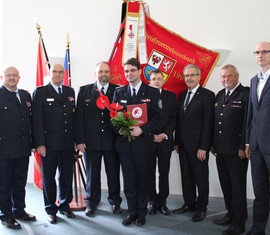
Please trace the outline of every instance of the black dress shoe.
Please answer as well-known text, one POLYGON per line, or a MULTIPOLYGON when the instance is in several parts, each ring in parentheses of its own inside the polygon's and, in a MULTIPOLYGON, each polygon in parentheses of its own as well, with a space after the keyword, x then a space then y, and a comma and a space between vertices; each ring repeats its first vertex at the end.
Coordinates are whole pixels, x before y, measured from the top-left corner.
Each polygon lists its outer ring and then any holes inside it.
POLYGON ((65 210, 59 210, 60 214, 64 215, 68 218, 75 218, 75 214, 72 212, 70 208, 69 208, 65 210))
POLYGON ((223 235, 240 235, 240 234, 245 232, 245 226, 241 226, 231 225, 228 230, 223 231, 223 235))
POLYGON ((228 225, 232 223, 232 219, 226 215, 221 219, 214 219, 213 222, 218 225, 228 225))
POLYGON ((57 221, 57 216, 54 214, 49 214, 48 216, 48 220, 51 224, 55 224, 57 221))
POLYGON ((89 216, 93 215, 95 211, 97 208, 96 206, 88 206, 85 211, 85 213, 88 217, 89 216))
POLYGON ((156 214, 157 210, 157 206, 155 205, 150 205, 149 210, 148 208, 148 212, 151 216, 152 215, 156 214))
POLYGON ((122 209, 121 209, 120 205, 112 205, 111 208, 114 214, 121 214, 122 213, 122 209))
POLYGON ((126 226, 130 225, 132 222, 136 220, 136 216, 128 215, 123 219, 122 224, 126 226))
POLYGON ((182 206, 183 207, 173 210, 173 213, 177 214, 181 214, 187 212, 194 212, 196 209, 192 207, 190 207, 185 204, 182 206))
POLYGON ((197 222, 201 221, 205 218, 206 214, 207 213, 203 212, 197 211, 192 218, 192 219, 193 222, 197 222))
POLYGON ((137 226, 141 226, 145 224, 145 216, 139 216, 136 220, 136 224, 137 226))
POLYGON ((25 221, 36 221, 36 217, 33 215, 26 213, 28 212, 24 212, 21 214, 15 214, 12 216, 16 219, 22 220, 25 221))
POLYGON ((21 229, 21 225, 11 216, 7 217, 9 218, 3 219, 1 221, 2 225, 3 225, 8 228, 15 229, 21 229))
POLYGON ((167 216, 170 215, 170 210, 165 206, 167 205, 163 206, 159 206, 158 209, 162 214, 167 216))

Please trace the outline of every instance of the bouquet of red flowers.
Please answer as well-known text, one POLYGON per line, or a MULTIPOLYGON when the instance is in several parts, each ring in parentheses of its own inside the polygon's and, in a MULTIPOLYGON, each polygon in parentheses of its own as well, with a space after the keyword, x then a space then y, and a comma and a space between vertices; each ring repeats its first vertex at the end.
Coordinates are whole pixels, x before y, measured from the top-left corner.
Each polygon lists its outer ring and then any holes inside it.
POLYGON ((120 103, 114 103, 110 104, 110 102, 107 96, 98 91, 100 95, 98 99, 96 100, 96 104, 98 108, 103 109, 107 108, 110 112, 110 115, 113 126, 117 127, 119 129, 119 133, 123 136, 128 138, 128 141, 131 141, 135 139, 135 137, 131 135, 130 128, 135 125, 137 124, 137 120, 133 120, 131 117, 130 113, 122 109, 124 107, 118 104, 120 103), (124 111, 120 111, 121 110, 123 110, 124 111))

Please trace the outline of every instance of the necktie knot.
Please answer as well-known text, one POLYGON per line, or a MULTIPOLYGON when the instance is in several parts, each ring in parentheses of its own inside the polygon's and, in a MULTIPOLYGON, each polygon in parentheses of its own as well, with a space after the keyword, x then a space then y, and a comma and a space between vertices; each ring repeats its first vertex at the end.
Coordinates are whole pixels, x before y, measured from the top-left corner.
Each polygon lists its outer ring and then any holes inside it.
POLYGON ((58 94, 61 95, 62 95, 61 87, 58 87, 58 94))
POLYGON ((227 91, 225 98, 225 102, 229 97, 230 95, 230 91, 227 91))
POLYGON ((101 92, 104 96, 105 94, 104 89, 106 88, 102 87, 101 90, 101 92))

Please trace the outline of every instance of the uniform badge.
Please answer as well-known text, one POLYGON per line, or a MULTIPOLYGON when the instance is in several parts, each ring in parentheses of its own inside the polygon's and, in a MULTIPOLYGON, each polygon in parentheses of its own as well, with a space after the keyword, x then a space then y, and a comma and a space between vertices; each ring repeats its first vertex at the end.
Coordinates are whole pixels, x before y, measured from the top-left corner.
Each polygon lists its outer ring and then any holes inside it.
POLYGON ((158 101, 158 105, 160 109, 164 108, 162 106, 162 100, 160 98, 158 101))
POLYGON ((218 106, 218 102, 215 102, 214 106, 217 107, 218 106))
POLYGON ((141 99, 141 102, 151 102, 151 99, 141 99))
POLYGON ((69 102, 74 101, 74 97, 68 97, 68 100, 71 101, 69 102))

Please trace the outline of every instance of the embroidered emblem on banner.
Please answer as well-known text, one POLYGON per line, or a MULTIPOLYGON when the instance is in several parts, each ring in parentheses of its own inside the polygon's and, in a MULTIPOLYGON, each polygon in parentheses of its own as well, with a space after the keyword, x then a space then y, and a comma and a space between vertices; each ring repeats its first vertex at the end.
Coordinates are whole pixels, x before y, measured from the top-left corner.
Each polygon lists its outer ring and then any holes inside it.
POLYGON ((161 53, 155 50, 153 50, 149 58, 148 63, 145 67, 143 72, 146 79, 149 81, 151 72, 158 69, 159 70, 163 73, 164 78, 164 82, 166 82, 168 79, 173 69, 176 64, 176 60, 173 59, 164 54, 161 53))

